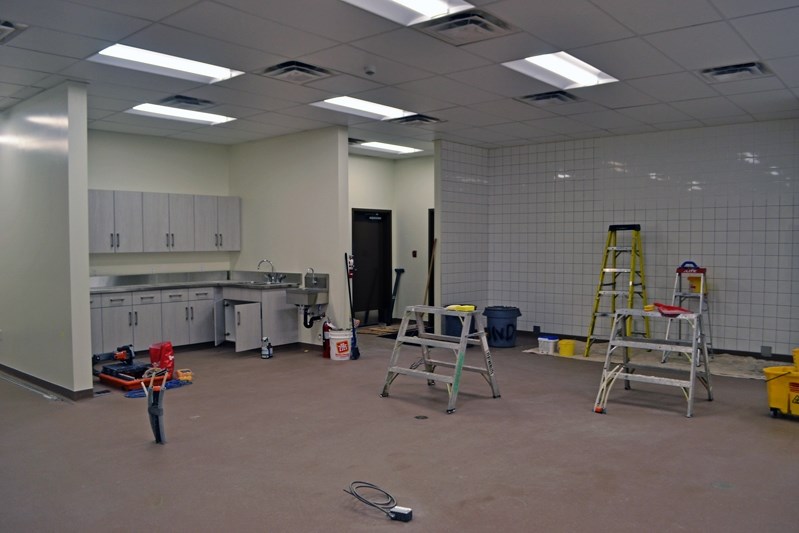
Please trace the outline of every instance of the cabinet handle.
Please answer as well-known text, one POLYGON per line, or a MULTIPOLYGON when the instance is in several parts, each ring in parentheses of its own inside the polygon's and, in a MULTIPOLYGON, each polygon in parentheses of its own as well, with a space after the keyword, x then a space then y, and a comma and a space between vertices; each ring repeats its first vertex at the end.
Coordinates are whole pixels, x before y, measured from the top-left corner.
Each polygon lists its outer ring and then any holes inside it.
POLYGON ((180 298, 183 296, 180 294, 172 294, 168 295, 168 298, 180 298))
POLYGON ((128 316, 129 314, 129 326, 132 326, 132 312, 129 311, 128 316))
POLYGON ((219 236, 219 246, 222 247, 223 245, 223 234, 220 233, 219 236))
POLYGON ((109 302, 114 302, 116 301, 123 302, 126 300, 123 298, 113 298, 109 299, 109 302))
POLYGON ((219 234, 215 234, 215 246, 219 246, 219 234))
POLYGON ((110 246, 113 250, 114 246, 114 234, 112 233, 110 233, 110 246))
POLYGON ((116 247, 119 248, 120 246, 120 240, 119 233, 116 233, 116 247))
POLYGON ((196 291, 195 296, 208 295, 208 292, 197 292, 196 291))
POLYGON ((134 325, 138 326, 138 313, 136 310, 134 313, 134 319, 135 317, 134 324, 134 325))
POLYGON ((171 236, 171 245, 174 249, 175 244, 174 233, 172 233, 171 236))
POLYGON ((241 325, 241 313, 239 312, 237 312, 237 325, 241 325))
POLYGON ((154 299, 154 296, 142 296, 141 295, 140 300, 150 299, 154 299))
POLYGON ((191 306, 190 309, 190 317, 193 322, 194 319, 194 315, 193 306, 191 306))
POLYGON ((185 319, 188 320, 189 320, 189 310, 187 306, 185 309, 186 315, 185 319))
POLYGON ((165 242, 167 249, 170 246, 169 241, 169 233, 166 233, 166 244, 165 242))

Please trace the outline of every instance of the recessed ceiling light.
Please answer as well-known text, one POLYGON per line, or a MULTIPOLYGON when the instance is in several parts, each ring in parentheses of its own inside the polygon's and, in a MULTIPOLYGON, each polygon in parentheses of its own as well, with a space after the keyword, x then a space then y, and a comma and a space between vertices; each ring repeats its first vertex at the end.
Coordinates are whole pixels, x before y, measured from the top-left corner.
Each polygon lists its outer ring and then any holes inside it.
POLYGON ((380 142, 362 142, 358 146, 374 150, 399 154, 408 154, 423 151, 419 149, 404 146, 391 144, 380 142))
POLYGON ((380 120, 388 120, 416 114, 412 112, 368 101, 346 96, 341 96, 310 104, 314 106, 380 120))
POLYGON ((240 71, 187 59, 119 44, 115 44, 88 58, 90 61, 157 74, 207 83, 213 83, 229 79, 245 73, 240 71))
POLYGON ((565 52, 556 53, 533 56, 520 60, 503 63, 504 66, 564 90, 597 85, 618 81, 618 80, 588 64, 565 52))
POLYGON ((442 16, 473 8, 473 5, 461 0, 342 0, 350 4, 403 25, 408 26, 442 16))
POLYGON ((235 118, 214 114, 146 103, 138 105, 127 111, 127 113, 177 120, 209 125, 219 124, 236 120, 235 118))

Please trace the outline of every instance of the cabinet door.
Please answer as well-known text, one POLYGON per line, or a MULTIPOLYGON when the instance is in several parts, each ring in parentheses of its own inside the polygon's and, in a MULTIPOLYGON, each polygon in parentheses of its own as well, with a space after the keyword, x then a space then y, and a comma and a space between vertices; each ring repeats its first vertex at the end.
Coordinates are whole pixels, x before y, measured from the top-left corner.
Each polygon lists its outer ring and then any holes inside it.
POLYGON ((133 335, 133 315, 131 306, 119 306, 102 308, 102 334, 103 344, 102 353, 110 352, 121 346, 133 344, 134 340, 133 335))
POLYGON ((102 341, 102 308, 93 308, 90 310, 91 328, 91 346, 92 354, 98 354, 104 352, 102 341))
POLYGON ((207 196, 195 195, 194 200, 195 239, 194 244, 195 251, 216 251, 219 246, 219 235, 217 227, 218 223, 217 204, 217 197, 213 196, 207 196))
POLYGON ((238 197, 218 197, 218 219, 219 249, 225 251, 237 251, 241 249, 241 199, 238 197))
POLYGON ((173 194, 169 194, 169 203, 170 247, 171 251, 194 251, 194 195, 173 194))
POLYGON ((234 318, 235 322, 232 327, 235 328, 235 351, 238 352, 260 348, 261 344, 261 303, 241 303, 234 306, 234 318))
POLYGON ((88 190, 89 239, 89 253, 110 253, 115 251, 114 204, 114 195, 113 191, 94 190, 88 190))
POLYGON ((114 219, 116 252, 143 252, 143 229, 142 192, 114 191, 114 219))
POLYGON ((268 336, 273 345, 277 346, 299 342, 299 320, 298 307, 292 304, 286 304, 286 290, 263 290, 262 309, 263 321, 262 326, 263 336, 268 336))
POLYGON ((143 222, 143 252, 162 252, 170 250, 169 205, 169 195, 160 193, 143 193, 142 200, 143 222))
POLYGON ((160 304, 149 304, 145 305, 133 305, 134 344, 135 350, 147 350, 149 346, 162 340, 162 310, 160 304))
POLYGON ((189 302, 184 302, 162 303, 162 332, 163 341, 167 341, 171 342, 173 346, 177 346, 189 344, 190 340, 189 331, 189 302))
POLYGON ((196 300, 189 302, 189 314, 190 318, 189 327, 190 328, 189 335, 191 343, 202 343, 214 341, 214 300, 196 300))

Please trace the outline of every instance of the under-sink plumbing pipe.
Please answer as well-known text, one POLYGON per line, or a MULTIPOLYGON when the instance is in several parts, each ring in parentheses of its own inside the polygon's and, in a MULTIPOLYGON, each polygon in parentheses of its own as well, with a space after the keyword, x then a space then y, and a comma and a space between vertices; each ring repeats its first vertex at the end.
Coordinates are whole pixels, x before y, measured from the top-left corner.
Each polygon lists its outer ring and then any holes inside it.
MULTIPOLYGON (((316 315, 309 316, 309 310, 311 306, 303 306, 303 326, 308 329, 312 329, 314 321, 320 320, 325 317, 325 314, 323 313, 316 315)), ((317 305, 317 313, 321 312, 321 306, 317 305)))

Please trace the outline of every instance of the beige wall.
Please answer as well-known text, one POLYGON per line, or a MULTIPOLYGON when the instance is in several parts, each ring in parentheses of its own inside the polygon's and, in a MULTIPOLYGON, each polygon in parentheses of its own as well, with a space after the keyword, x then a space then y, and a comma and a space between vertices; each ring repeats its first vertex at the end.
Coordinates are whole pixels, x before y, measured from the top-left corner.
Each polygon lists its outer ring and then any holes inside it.
MULTIPOLYGON (((89 188, 94 189, 229 196, 229 148, 225 146, 138 135, 133 135, 91 130, 89 134, 89 188)), ((90 259, 91 275, 113 275, 170 272, 229 270, 234 253, 214 252, 179 253, 91 254, 90 259)))
POLYGON ((86 91, 84 86, 68 82, 11 108, 0 116, 0 159, 3 165, 0 193, 0 246, 4 250, 0 264, 0 364, 74 392, 91 390, 92 385, 88 269, 86 91))

